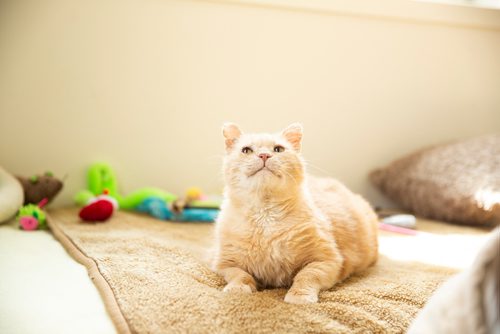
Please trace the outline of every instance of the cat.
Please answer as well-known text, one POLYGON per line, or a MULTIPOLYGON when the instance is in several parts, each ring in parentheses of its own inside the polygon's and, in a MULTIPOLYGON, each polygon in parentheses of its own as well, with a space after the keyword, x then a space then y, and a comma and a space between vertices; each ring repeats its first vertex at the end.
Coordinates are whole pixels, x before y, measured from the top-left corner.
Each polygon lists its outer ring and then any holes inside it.
POLYGON ((350 275, 363 270, 376 262, 378 254, 378 219, 371 207, 362 197, 353 193, 338 181, 328 178, 316 178, 305 174, 305 164, 300 154, 303 131, 300 124, 294 123, 278 134, 243 134, 237 125, 229 123, 223 126, 226 150, 223 165, 223 173, 225 181, 224 199, 215 226, 215 251, 212 264, 213 269, 226 279, 225 292, 251 293, 263 288, 290 287, 284 299, 288 303, 301 304, 317 302, 319 291, 330 288, 350 275))

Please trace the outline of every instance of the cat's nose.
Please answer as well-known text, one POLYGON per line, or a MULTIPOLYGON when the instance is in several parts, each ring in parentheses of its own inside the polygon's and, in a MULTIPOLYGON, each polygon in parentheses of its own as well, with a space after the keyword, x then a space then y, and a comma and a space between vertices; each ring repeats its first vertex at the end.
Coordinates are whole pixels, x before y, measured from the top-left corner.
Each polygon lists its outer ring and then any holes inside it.
POLYGON ((259 155, 259 156, 263 161, 265 163, 267 159, 271 158, 271 155, 267 153, 262 153, 260 154, 259 155))

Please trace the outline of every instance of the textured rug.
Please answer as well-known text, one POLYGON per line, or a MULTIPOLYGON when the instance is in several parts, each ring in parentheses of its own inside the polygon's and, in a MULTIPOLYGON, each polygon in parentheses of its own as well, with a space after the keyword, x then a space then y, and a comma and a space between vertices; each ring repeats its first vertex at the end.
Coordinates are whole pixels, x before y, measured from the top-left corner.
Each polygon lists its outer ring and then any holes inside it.
POLYGON ((49 212, 49 225, 55 236, 75 259, 87 267, 90 276, 98 288, 110 315, 119 333, 173 333, 177 332, 210 333, 403 333, 435 289, 452 274, 454 270, 417 263, 397 262, 381 257, 377 264, 362 274, 353 277, 327 291, 321 292, 319 303, 310 305, 291 305, 283 302, 286 290, 282 289, 266 290, 249 295, 232 295, 221 292, 225 281, 210 270, 206 261, 213 225, 200 223, 173 223, 160 221, 141 215, 119 212, 109 222, 98 224, 80 223, 76 209, 62 209, 49 212))

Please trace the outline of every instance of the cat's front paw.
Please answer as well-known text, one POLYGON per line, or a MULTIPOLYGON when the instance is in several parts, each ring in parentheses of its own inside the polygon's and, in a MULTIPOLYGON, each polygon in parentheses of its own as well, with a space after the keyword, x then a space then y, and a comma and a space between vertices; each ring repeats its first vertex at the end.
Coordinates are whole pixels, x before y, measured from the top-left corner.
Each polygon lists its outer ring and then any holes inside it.
POLYGON ((300 292, 289 290, 284 299, 285 302, 293 304, 305 304, 316 303, 318 300, 318 295, 317 293, 312 291, 310 292, 304 292, 300 291, 300 292))
POLYGON ((249 285, 241 283, 230 283, 226 285, 223 290, 224 292, 237 293, 244 293, 249 294, 256 290, 254 289, 249 285))

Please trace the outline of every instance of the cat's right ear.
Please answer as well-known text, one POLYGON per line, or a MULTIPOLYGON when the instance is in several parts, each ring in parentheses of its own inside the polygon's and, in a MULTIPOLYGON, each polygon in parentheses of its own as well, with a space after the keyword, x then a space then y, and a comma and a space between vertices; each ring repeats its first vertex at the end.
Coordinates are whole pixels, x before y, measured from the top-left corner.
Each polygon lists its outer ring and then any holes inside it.
POLYGON ((234 145, 234 144, 241 135, 242 133, 238 126, 236 124, 232 123, 225 123, 223 126, 223 135, 225 139, 226 150, 228 151, 231 150, 234 145))

